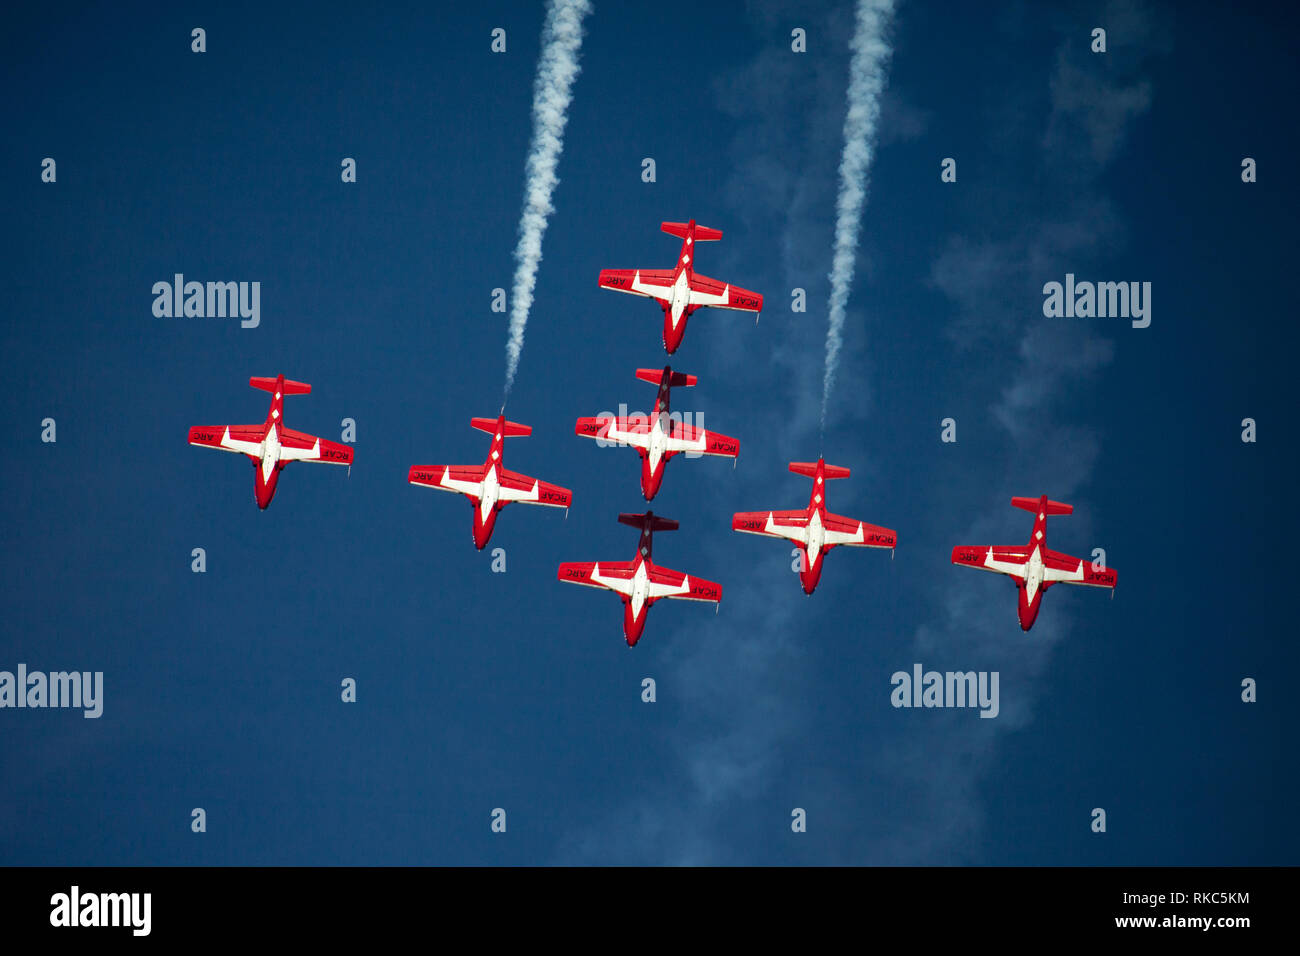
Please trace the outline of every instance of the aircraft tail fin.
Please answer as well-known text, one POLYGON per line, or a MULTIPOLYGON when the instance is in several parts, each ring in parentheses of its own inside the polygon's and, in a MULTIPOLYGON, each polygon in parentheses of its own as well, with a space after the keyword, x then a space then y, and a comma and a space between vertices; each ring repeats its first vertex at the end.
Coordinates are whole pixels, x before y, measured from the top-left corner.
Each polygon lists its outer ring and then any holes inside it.
MULTIPOLYGON (((1033 513, 1037 513, 1043 503, 1041 498, 1021 497, 1013 497, 1011 503, 1013 507, 1033 513)), ((1046 516, 1057 515, 1068 515, 1072 513, 1074 506, 1050 500, 1047 500, 1043 512, 1046 516)))
MULTIPOLYGON (((251 377, 248 384, 253 388, 272 393, 276 391, 278 379, 265 377, 251 377)), ((311 390, 310 384, 284 379, 282 394, 286 395, 299 394, 308 394, 311 390)))
POLYGON ((654 531, 672 531, 678 529, 679 523, 675 520, 663 518, 655 515, 651 512, 644 513, 620 513, 618 517, 619 522, 645 530, 654 531))
MULTIPOLYGON (((673 387, 688 387, 695 386, 697 382, 697 376, 678 372, 672 372, 669 384, 673 387)), ((663 371, 659 369, 637 369, 635 376, 639 379, 659 386, 663 376, 663 371)))
MULTIPOLYGON (((531 426, 505 421, 502 430, 502 437, 523 437, 531 434, 531 426)), ((499 419, 474 417, 471 421, 471 427, 484 432, 495 435, 499 419)))
MULTIPOLYGON (((816 477, 818 464, 814 462, 790 462, 788 471, 809 477, 816 477)), ((823 464, 823 475, 826 480, 846 478, 850 477, 851 472, 848 467, 827 464, 823 464)))
MULTIPOLYGON (((724 233, 720 230, 695 224, 694 231, 694 237, 696 241, 716 241, 721 239, 724 233)), ((660 229, 666 233, 684 239, 688 234, 691 223, 663 222, 660 229)))

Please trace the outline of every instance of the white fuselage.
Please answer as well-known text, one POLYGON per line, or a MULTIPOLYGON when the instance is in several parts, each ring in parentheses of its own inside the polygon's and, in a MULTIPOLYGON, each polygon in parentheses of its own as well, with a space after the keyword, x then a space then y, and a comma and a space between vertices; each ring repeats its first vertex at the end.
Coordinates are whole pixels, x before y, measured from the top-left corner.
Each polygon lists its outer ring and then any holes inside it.
POLYGON ((500 485, 495 462, 488 469, 480 485, 480 519, 485 522, 498 500, 500 492, 500 485))
POLYGON ((667 450, 668 438, 669 416, 665 413, 660 413, 655 416, 648 438, 648 450, 649 466, 652 473, 656 472, 667 450))
POLYGON ((807 542, 806 549, 810 566, 815 566, 820 558, 822 548, 825 542, 825 528, 821 519, 819 510, 814 510, 807 526, 807 542))
POLYGON ((1043 581, 1045 569, 1040 547, 1036 544, 1025 566, 1025 583, 1027 600, 1032 603, 1037 592, 1043 581))
POLYGON ((633 618, 639 617, 649 595, 649 588, 650 584, 645 562, 640 561, 632 578, 630 600, 633 618))
POLYGON ((262 443, 261 454, 261 467, 263 482, 268 481, 279 460, 282 446, 278 436, 278 426, 273 423, 262 443))
POLYGON ((672 325, 676 327, 689 303, 691 289, 688 274, 688 270, 684 268, 679 273, 671 288, 668 300, 672 325))

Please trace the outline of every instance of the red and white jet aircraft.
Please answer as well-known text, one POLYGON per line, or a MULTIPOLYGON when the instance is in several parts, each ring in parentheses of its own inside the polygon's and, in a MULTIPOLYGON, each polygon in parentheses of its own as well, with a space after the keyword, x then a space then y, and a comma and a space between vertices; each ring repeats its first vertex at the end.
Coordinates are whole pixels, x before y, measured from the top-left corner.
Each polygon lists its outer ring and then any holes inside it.
POLYGON ((409 468, 408 483, 467 495, 471 502, 473 511, 473 537, 476 548, 482 550, 488 542, 495 526, 497 515, 506 505, 515 502, 569 509, 572 499, 572 491, 503 468, 504 437, 530 436, 532 427, 507 421, 502 413, 497 419, 471 418, 471 427, 493 435, 488 456, 482 465, 457 466, 439 465, 419 465, 409 468))
POLYGON ((654 369, 637 369, 637 379, 659 384, 659 389, 652 415, 648 420, 638 416, 619 418, 612 416, 578 418, 575 427, 576 435, 630 445, 638 449, 642 460, 641 488, 646 501, 652 500, 661 487, 668 460, 680 453, 695 453, 736 458, 739 450, 739 440, 670 419, 670 394, 672 386, 689 387, 696 385, 696 376, 673 371, 669 365, 661 371, 654 369))
POLYGON ((353 449, 347 445, 325 440, 284 427, 282 420, 284 395, 311 393, 311 385, 286 379, 282 374, 275 378, 250 377, 249 386, 274 394, 265 423, 258 425, 198 426, 189 429, 189 443, 247 455, 255 464, 255 499, 260 509, 267 509, 275 493, 280 472, 289 461, 318 462, 350 466, 353 461, 353 449))
POLYGON ((951 558, 952 563, 1008 575, 1013 579, 1018 589, 1018 615, 1021 628, 1027 632, 1033 625, 1039 612, 1044 592, 1054 584, 1064 583, 1108 588, 1114 590, 1117 580, 1117 572, 1110 568, 1095 570, 1090 562, 1048 549, 1045 542, 1046 518, 1050 515, 1067 515, 1073 512, 1073 506, 1049 500, 1044 494, 1041 498, 1015 497, 1010 501, 1013 507, 1036 513, 1033 532, 1028 544, 1022 546, 954 547, 951 558))
POLYGON ((650 606, 664 598, 709 602, 718 605, 723 590, 719 584, 655 565, 651 558, 653 532, 678 529, 678 521, 658 517, 649 511, 643 514, 619 514, 619 522, 641 528, 641 534, 637 554, 631 562, 568 562, 558 565, 558 580, 572 583, 608 589, 620 595, 625 606, 623 629, 628 647, 634 646, 642 635, 650 606))
POLYGON ((762 295, 703 276, 693 270, 693 247, 696 242, 721 240, 723 231, 698 225, 692 219, 689 223, 662 222, 661 231, 684 239, 676 265, 670 270, 643 270, 605 269, 598 274, 600 287, 653 298, 659 301, 664 312, 663 341, 669 355, 677 350, 683 338, 687 321, 693 312, 700 307, 711 306, 750 312, 761 313, 763 301, 762 295))
POLYGON ((738 512, 733 517, 733 530, 788 539, 799 545, 801 561, 800 581, 806 594, 812 595, 819 581, 823 566, 822 557, 837 545, 894 549, 898 540, 895 531, 831 513, 827 510, 825 502, 825 480, 850 477, 850 468, 825 463, 823 458, 814 463, 790 462, 789 471, 814 478, 813 488, 807 509, 785 511, 738 512))

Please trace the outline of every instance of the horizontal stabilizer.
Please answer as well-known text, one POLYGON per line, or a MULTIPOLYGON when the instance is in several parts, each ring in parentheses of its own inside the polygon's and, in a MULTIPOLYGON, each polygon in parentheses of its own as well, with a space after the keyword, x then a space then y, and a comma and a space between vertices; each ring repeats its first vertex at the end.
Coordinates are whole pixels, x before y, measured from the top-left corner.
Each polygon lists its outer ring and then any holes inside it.
POLYGON ((678 529, 679 523, 675 520, 663 518, 655 515, 651 512, 641 513, 621 513, 618 517, 619 522, 646 530, 655 531, 672 531, 678 529))
MULTIPOLYGON (((695 225, 694 230, 694 238, 698 241, 716 241, 721 239, 723 234, 721 230, 695 225)), ((661 225, 661 231, 679 238, 685 238, 692 223, 664 222, 661 225)))
MULTIPOLYGON (((817 473, 817 463, 801 462, 791 462, 788 469, 794 473, 810 477, 815 477, 817 473)), ((846 467, 824 464, 823 469, 824 478, 828 480, 846 478, 850 477, 850 469, 846 467)))
MULTIPOLYGON (((1019 509, 1034 513, 1038 512, 1042 503, 1041 498, 1019 497, 1014 497, 1011 501, 1012 506, 1019 509)), ((1074 506, 1054 501, 1048 499, 1043 510, 1045 515, 1068 515, 1072 513, 1074 506)))
MULTIPOLYGON (((312 390, 310 384, 284 379, 282 395, 307 394, 312 390)), ((249 380, 250 387, 272 393, 276 391, 278 378, 254 377, 249 380)))
MULTIPOLYGON (((636 371, 636 378, 658 385, 662 382, 664 370, 643 368, 636 371)), ((696 385, 697 381, 696 376, 678 372, 671 372, 670 385, 674 387, 691 387, 696 385)))
MULTIPOLYGON (((531 426, 505 421, 502 427, 502 437, 523 437, 531 435, 531 426)), ((478 430, 495 435, 499 419, 475 417, 471 419, 471 426, 478 430)))

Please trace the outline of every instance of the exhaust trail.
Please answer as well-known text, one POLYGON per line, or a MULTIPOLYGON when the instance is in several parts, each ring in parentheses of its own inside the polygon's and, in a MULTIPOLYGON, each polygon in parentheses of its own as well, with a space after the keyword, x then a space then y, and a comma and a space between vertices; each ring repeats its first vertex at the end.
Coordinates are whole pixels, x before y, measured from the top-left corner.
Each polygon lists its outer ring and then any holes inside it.
POLYGON ((516 268, 513 285, 506 356, 506 371, 503 402, 510 394, 518 367, 542 253, 542 240, 552 208, 551 197, 558 180, 556 173, 561 152, 573 82, 580 70, 578 61, 583 32, 583 19, 592 7, 590 0, 549 0, 542 35, 542 46, 534 87, 532 138, 526 163, 524 201, 515 253, 516 268))
POLYGON ((866 202, 869 170, 874 154, 881 97, 886 81, 886 72, 891 51, 886 36, 894 6, 893 0, 858 0, 855 31, 850 46, 852 52, 847 100, 848 106, 844 129, 844 145, 840 167, 840 191, 837 199, 832 268, 830 273, 831 287, 820 428, 824 434, 829 399, 838 368, 847 301, 853 277, 863 208, 866 202))

